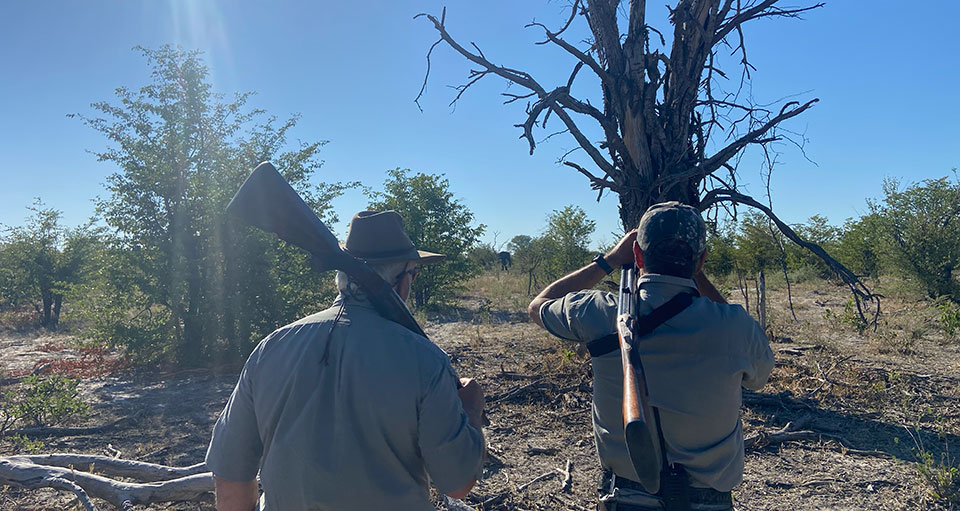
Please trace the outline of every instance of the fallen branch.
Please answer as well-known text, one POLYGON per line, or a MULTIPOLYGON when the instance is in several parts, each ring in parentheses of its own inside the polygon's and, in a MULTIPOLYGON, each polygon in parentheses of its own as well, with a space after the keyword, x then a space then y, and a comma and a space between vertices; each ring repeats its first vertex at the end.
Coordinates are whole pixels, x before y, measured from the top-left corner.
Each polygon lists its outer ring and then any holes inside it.
POLYGON ((28 427, 8 430, 0 436, 9 436, 20 435, 28 437, 57 437, 87 435, 91 435, 103 433, 119 427, 129 425, 142 417, 143 411, 130 416, 118 419, 110 423, 98 426, 82 427, 54 427, 44 426, 28 427))
POLYGON ((561 486, 561 492, 569 492, 571 488, 572 482, 572 462, 569 458, 566 462, 566 465, 562 473, 564 476, 561 486))
POLYGON ((552 470, 532 479, 532 480, 517 487, 516 491, 521 492, 531 485, 544 480, 557 476, 558 474, 556 470, 552 470))
POLYGON ((134 479, 144 482, 164 481, 208 472, 205 463, 200 463, 186 467, 174 467, 138 461, 119 459, 103 456, 78 454, 57 453, 43 455, 13 456, 2 458, 6 460, 21 463, 65 468, 87 472, 96 473, 114 477, 122 477, 134 479))
POLYGON ((744 438, 744 449, 761 448, 770 445, 777 445, 791 441, 817 439, 820 434, 814 431, 805 430, 798 431, 809 422, 810 416, 805 416, 797 420, 789 422, 780 430, 773 433, 767 434, 762 432, 754 434, 744 438))
MULTIPOLYGON (((161 502, 194 501, 214 491, 214 482, 212 474, 207 472, 190 475, 160 482, 140 483, 123 482, 79 470, 32 463, 16 459, 29 457, 13 457, 0 459, 0 484, 34 489, 46 487, 73 491, 84 502, 80 495, 100 498, 121 509, 128 510, 136 505, 161 502)), ((97 509, 88 500, 84 504, 88 511, 97 509)), ((185 468, 191 471, 197 466, 185 468)))
POLYGON ((487 404, 492 404, 516 397, 531 391, 554 388, 554 384, 539 379, 528 384, 517 386, 498 396, 494 396, 487 400, 487 404))
POLYGON ((448 511, 478 511, 474 508, 463 501, 459 499, 455 499, 445 495, 444 498, 445 504, 448 511))

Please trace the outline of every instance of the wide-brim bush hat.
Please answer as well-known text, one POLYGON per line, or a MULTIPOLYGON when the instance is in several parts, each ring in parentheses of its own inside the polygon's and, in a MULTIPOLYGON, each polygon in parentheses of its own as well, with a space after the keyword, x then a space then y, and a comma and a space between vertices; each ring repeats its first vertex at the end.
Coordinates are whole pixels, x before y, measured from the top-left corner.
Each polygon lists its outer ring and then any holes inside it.
POLYGON ((388 211, 360 211, 351 220, 344 249, 349 254, 368 263, 382 263, 408 260, 417 262, 421 265, 438 263, 444 259, 446 255, 418 250, 404 231, 403 220, 398 212, 390 210, 388 211))

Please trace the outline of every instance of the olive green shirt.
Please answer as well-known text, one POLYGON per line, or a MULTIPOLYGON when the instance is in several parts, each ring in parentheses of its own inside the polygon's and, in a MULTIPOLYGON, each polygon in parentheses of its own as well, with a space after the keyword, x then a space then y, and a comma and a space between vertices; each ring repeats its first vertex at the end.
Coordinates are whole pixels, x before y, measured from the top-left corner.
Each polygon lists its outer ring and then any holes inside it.
MULTIPOLYGON (((756 390, 764 385, 774 364, 773 355, 763 330, 739 305, 720 304, 698 296, 690 306, 663 324, 650 335, 640 339, 638 348, 643 364, 651 405, 659 408, 668 461, 685 465, 693 486, 729 491, 742 480, 744 453, 740 416, 741 386, 756 390)), ((593 424, 601 465, 622 477, 638 480, 629 458, 624 440, 622 416, 622 367, 619 349, 592 359, 594 379, 593 424)), ((539 311, 545 328, 555 336, 571 341, 588 342, 616 333, 617 295, 588 289, 546 302, 539 311)), ((646 274, 639 277, 638 316, 644 316, 679 293, 696 291, 694 280, 658 274, 646 274)))
POLYGON ((446 354, 429 340, 379 316, 366 301, 338 298, 333 307, 274 331, 255 348, 244 367, 236 387, 215 426, 205 462, 216 476, 231 481, 252 481, 259 471, 266 510, 434 510, 429 495, 430 480, 442 494, 461 489, 479 474, 484 446, 481 433, 469 425, 457 393, 457 378, 446 354), (342 303, 345 307, 334 329, 335 319, 342 303))

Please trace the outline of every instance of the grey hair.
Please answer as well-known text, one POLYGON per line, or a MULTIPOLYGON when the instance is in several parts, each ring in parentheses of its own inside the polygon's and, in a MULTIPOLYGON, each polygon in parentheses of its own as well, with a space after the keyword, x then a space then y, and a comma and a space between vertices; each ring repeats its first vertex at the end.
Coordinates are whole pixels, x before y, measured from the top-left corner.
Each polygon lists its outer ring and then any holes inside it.
MULTIPOLYGON (((395 282, 398 276, 403 272, 410 261, 405 260, 375 264, 369 264, 370 267, 387 282, 392 286, 395 282)), ((337 271, 335 278, 336 285, 339 291, 343 294, 355 296, 360 294, 358 286, 352 282, 347 274, 341 271, 337 271)))

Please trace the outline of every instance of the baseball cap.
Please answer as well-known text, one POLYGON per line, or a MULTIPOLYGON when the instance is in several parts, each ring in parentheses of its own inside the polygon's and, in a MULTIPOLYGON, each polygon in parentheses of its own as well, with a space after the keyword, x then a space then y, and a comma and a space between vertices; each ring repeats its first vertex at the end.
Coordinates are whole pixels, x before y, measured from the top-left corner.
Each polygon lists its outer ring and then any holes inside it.
POLYGON ((691 248, 694 255, 703 253, 706 243, 706 226, 698 210, 688 205, 675 201, 671 201, 651 205, 641 218, 637 231, 637 241, 642 251, 647 251, 664 241, 677 240, 684 242, 691 248))

